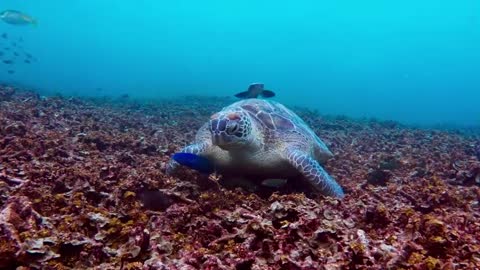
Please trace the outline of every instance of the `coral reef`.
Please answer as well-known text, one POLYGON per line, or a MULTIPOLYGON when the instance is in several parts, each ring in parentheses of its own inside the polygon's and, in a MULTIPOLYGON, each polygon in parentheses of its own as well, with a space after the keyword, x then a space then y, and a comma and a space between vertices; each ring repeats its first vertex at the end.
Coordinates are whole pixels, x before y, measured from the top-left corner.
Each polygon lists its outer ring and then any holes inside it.
POLYGON ((9 86, 0 86, 0 101, 3 101, 10 100, 13 95, 14 95, 15 91, 15 89, 13 87, 9 86))
POLYGON ((253 191, 239 187, 226 187, 221 176, 213 175, 207 177, 183 168, 174 176, 166 176, 163 171, 170 155, 192 140, 196 131, 211 114, 232 101, 228 98, 190 97, 153 103, 128 101, 55 97, 41 97, 36 93, 0 86, 0 269, 319 269, 480 269, 480 163, 475 138, 448 131, 423 130, 404 126, 397 123, 372 120, 354 120, 343 117, 322 117, 317 112, 295 107, 299 114, 325 141, 336 156, 324 166, 345 188, 347 196, 339 200, 300 191, 295 185, 253 191))

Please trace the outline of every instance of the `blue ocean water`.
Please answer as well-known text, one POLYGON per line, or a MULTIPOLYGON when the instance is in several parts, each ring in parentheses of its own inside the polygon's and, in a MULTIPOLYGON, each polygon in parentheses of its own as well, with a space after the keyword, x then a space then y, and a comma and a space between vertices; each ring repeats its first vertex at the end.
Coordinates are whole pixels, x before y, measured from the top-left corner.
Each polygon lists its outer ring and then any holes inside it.
MULTIPOLYGON (((317 109, 322 113, 396 120, 408 123, 425 124, 448 123, 458 125, 480 124, 480 2, 473 0, 448 1, 444 0, 366 1, 341 0, 337 1, 278 1, 269 0, 215 1, 211 0, 197 1, 112 0, 30 1, 3 0, 0 4, 0 10, 13 9, 25 12, 38 20, 38 26, 12 26, 0 21, 0 33, 8 33, 9 39, 22 37, 24 50, 33 55, 38 61, 30 64, 15 63, 15 74, 8 74, 6 65, 0 63, 0 81, 14 83, 37 89, 46 93, 60 92, 69 95, 127 95, 140 98, 158 98, 185 95, 230 96, 245 89, 251 82, 262 82, 277 93, 276 100, 291 106, 298 105, 317 109)), ((4 49, 6 41, 0 38, 0 50, 4 49)))

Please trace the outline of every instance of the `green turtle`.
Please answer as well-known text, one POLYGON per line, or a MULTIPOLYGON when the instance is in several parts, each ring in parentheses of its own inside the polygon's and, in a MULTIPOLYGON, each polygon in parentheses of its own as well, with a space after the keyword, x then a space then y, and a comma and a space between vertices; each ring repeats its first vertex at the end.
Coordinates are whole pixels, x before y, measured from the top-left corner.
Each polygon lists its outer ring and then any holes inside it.
MULTIPOLYGON (((342 198, 344 194, 341 186, 319 165, 334 156, 325 144, 299 116, 278 102, 260 99, 246 99, 234 103, 213 114, 210 119, 198 130, 194 143, 183 148, 180 152, 194 154, 205 158, 212 162, 216 171, 223 175, 246 176, 261 179, 302 177, 318 191, 325 195, 342 198)), ((171 175, 180 164, 172 158, 167 165, 166 173, 171 175)))

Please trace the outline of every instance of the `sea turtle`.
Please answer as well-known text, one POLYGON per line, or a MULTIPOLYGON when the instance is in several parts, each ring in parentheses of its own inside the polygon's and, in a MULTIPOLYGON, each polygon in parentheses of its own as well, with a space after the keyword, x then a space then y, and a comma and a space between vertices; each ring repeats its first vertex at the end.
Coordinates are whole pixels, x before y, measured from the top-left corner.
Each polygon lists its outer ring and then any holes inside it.
MULTIPOLYGON (((183 148, 180 153, 191 153, 208 159, 213 163, 217 172, 224 175, 229 175, 253 177, 257 179, 278 178, 290 178, 301 176, 309 182, 315 189, 328 196, 343 197, 344 193, 340 185, 319 165, 334 156, 325 144, 299 116, 278 102, 260 99, 246 99, 234 103, 213 114, 210 119, 198 130, 194 143, 183 148)), ((172 158, 167 165, 167 173, 171 174, 179 164, 172 158)))

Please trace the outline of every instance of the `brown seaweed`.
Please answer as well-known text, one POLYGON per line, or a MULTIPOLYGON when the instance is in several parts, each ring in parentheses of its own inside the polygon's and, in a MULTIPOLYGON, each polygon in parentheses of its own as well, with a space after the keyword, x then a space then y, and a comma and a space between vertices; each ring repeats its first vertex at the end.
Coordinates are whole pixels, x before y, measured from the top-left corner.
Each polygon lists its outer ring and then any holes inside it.
POLYGON ((295 109, 326 142, 336 157, 324 166, 345 188, 347 195, 343 200, 285 190, 264 196, 242 188, 226 188, 220 184, 222 176, 212 176, 208 179, 191 170, 181 169, 176 176, 164 175, 165 165, 171 154, 193 139, 195 132, 209 115, 232 100, 194 97, 142 105, 128 100, 118 103, 100 100, 55 97, 41 98, 34 93, 2 86, 0 96, 0 268, 91 269, 480 269, 480 221, 479 206, 480 162, 470 150, 475 141, 454 133, 413 129, 389 122, 361 121, 344 118, 322 118, 315 112, 299 108, 295 109))

